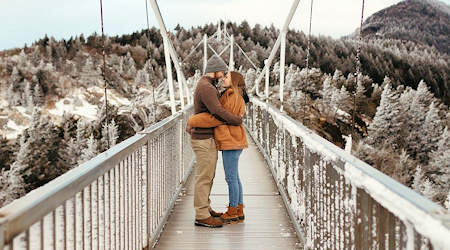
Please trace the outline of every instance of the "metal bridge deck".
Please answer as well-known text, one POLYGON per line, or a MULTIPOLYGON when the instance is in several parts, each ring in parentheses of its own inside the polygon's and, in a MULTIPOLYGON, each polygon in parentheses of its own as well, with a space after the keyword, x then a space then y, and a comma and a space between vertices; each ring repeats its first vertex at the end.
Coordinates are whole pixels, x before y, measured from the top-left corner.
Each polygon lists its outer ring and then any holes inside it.
MULTIPOLYGON (((289 218, 281 197, 278 192, 271 173, 263 157, 252 140, 248 137, 249 147, 241 154, 239 171, 244 191, 244 201, 245 207, 244 211, 246 218, 244 223, 232 225, 226 225, 222 228, 212 229, 194 226, 193 192, 194 188, 193 174, 189 177, 186 188, 179 198, 164 230, 157 244, 156 249, 272 249, 300 249, 301 247, 289 218)), ((213 210, 225 211, 228 200, 228 191, 224 176, 221 154, 220 151, 211 198, 213 210)))

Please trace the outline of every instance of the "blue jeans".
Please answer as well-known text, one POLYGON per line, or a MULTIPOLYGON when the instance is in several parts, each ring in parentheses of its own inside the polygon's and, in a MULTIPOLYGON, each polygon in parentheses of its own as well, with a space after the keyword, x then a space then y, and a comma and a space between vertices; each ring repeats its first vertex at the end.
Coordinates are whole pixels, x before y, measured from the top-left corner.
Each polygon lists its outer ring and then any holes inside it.
POLYGON ((229 206, 237 208, 238 204, 243 204, 243 191, 241 182, 239 177, 238 168, 238 164, 239 158, 243 150, 223 150, 222 153, 223 163, 226 181, 228 185, 229 197, 229 206))

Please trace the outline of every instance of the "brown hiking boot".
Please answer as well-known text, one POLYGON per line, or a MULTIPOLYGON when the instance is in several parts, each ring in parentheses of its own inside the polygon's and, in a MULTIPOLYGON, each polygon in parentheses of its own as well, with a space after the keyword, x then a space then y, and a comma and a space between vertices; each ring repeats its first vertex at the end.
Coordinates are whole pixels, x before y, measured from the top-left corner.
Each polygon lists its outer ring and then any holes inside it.
POLYGON ((211 216, 217 218, 217 217, 221 217, 223 213, 219 212, 215 212, 215 211, 211 209, 210 211, 209 211, 211 216))
POLYGON ((198 220, 198 219, 195 220, 195 224, 196 226, 200 226, 212 228, 218 228, 223 226, 223 224, 221 220, 213 218, 211 215, 210 217, 209 217, 205 219, 198 220))
POLYGON ((244 205, 243 204, 239 204, 238 207, 237 213, 238 213, 239 222, 243 222, 245 218, 243 209, 244 207, 244 205))
POLYGON ((228 206, 228 210, 220 217, 223 222, 224 223, 226 224, 235 223, 239 221, 239 217, 237 212, 238 208, 236 207, 234 207, 228 206))

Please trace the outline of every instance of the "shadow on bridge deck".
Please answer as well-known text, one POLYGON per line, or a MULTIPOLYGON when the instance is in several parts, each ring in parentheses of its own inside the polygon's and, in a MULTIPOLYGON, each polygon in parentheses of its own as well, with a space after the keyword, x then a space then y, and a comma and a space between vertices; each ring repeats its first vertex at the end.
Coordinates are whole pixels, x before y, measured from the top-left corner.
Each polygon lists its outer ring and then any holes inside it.
MULTIPOLYGON (((263 157, 252 140, 248 138, 250 147, 241 154, 239 171, 244 191, 245 214, 246 218, 244 223, 232 225, 226 225, 222 228, 212 229, 194 226, 193 192, 194 188, 193 174, 189 177, 186 188, 177 201, 169 220, 157 244, 155 249, 300 249, 301 247, 289 218, 281 197, 278 192, 271 173, 266 164, 263 157)), ((224 176, 221 154, 219 151, 219 158, 211 197, 212 207, 216 210, 225 211, 228 200, 228 191, 224 176)))

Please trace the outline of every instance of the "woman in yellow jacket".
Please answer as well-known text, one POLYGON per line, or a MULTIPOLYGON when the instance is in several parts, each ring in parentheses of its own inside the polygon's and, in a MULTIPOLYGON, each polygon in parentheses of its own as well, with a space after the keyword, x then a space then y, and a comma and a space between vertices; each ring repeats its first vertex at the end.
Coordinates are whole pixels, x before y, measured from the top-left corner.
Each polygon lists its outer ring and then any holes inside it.
MULTIPOLYGON (((238 126, 227 125, 222 121, 219 120, 214 116, 208 113, 201 113, 190 117, 188 123, 189 127, 207 128, 214 127, 214 136, 217 149, 222 151, 223 164, 225 173, 225 178, 228 185, 229 197, 229 201, 228 210, 220 216, 224 223, 241 222, 244 220, 243 205, 243 194, 242 185, 239 177, 238 168, 238 161, 243 149, 248 147, 248 144, 245 131, 242 125, 238 126)), ((245 111, 245 102, 249 100, 245 92, 245 82, 243 76, 237 72, 229 72, 225 77, 222 85, 225 89, 221 94, 219 99, 224 108, 228 111, 234 114, 243 116, 245 111), (247 98, 244 100, 243 94, 247 98)))

